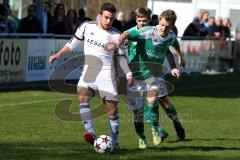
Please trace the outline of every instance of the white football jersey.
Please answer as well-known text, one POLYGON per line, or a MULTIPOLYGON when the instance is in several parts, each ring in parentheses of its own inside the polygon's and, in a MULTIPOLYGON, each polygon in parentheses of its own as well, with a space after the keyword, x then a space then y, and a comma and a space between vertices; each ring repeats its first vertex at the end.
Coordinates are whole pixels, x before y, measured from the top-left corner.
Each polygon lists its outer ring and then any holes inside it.
MULTIPOLYGON (((88 22, 83 23, 77 30, 74 37, 66 44, 72 51, 80 42, 80 41, 84 41, 84 55, 87 57, 94 57, 91 63, 92 64, 87 67, 91 67, 93 70, 95 66, 101 66, 101 70, 110 70, 113 65, 113 55, 115 54, 107 52, 104 48, 107 43, 112 42, 116 42, 119 36, 120 36, 120 32, 116 29, 112 27, 111 29, 107 30, 102 29, 97 26, 97 22, 92 21, 88 21, 88 22)), ((125 55, 126 57, 126 49, 123 44, 122 44, 119 49, 117 54, 120 55, 125 55)), ((85 65, 84 67, 84 71, 86 69, 85 65)), ((85 62, 86 64, 86 60, 85 58, 85 62)))

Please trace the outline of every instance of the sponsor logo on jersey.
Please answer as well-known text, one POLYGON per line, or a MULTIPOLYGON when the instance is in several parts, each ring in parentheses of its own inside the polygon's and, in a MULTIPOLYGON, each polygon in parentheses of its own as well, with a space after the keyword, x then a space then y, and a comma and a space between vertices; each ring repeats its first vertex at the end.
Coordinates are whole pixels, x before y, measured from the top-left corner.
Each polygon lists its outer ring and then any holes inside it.
POLYGON ((104 44, 102 44, 102 43, 92 39, 89 39, 88 37, 87 42, 88 43, 89 43, 98 47, 100 47, 104 48, 104 44))

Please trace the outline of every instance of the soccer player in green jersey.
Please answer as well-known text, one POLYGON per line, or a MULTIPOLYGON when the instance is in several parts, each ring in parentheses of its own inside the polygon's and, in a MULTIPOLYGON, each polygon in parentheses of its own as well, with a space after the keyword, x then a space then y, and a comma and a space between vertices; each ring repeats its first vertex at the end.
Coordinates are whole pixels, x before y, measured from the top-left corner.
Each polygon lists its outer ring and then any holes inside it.
MULTIPOLYGON (((144 132, 144 125, 142 120, 143 108, 142 106, 145 105, 144 110, 144 118, 148 123, 152 125, 153 143, 156 145, 160 144, 168 135, 159 124, 158 110, 159 102, 173 122, 175 128, 178 136, 179 140, 183 140, 185 137, 185 133, 178 118, 177 113, 174 106, 171 104, 167 95, 166 83, 158 78, 162 74, 162 64, 166 55, 172 56, 169 50, 169 46, 173 46, 177 51, 179 59, 179 66, 184 65, 184 63, 176 36, 171 29, 175 23, 176 19, 175 11, 169 10, 164 11, 160 16, 160 20, 159 25, 143 27, 148 25, 149 17, 145 9, 143 8, 136 9, 137 20, 137 26, 132 28, 125 32, 120 36, 118 45, 126 39, 129 39, 129 64, 132 70, 134 78, 135 78, 134 85, 128 89, 129 107, 130 108, 134 109, 134 123, 136 131, 140 137, 139 142, 139 148, 146 149, 146 138, 144 132), (142 102, 144 96, 143 89, 147 90, 146 97, 146 103, 142 102), (135 91, 137 87, 138 92, 135 91), (159 96, 160 101, 157 100, 159 96)), ((180 77, 180 72, 173 63, 171 73, 178 78, 180 77)))

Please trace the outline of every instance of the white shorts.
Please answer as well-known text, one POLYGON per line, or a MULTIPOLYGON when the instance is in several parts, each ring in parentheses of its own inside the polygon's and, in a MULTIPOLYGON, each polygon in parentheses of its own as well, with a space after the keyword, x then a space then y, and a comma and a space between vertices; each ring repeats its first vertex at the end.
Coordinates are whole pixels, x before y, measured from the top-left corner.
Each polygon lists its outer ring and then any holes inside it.
POLYGON ((128 87, 127 91, 128 97, 128 109, 131 110, 135 110, 139 109, 144 106, 147 93, 150 89, 155 89, 159 91, 158 97, 160 97, 160 98, 168 95, 167 84, 167 83, 164 79, 160 78, 152 77, 145 80, 134 80, 134 85, 129 87, 128 87))
POLYGON ((107 100, 119 101, 119 97, 117 91, 117 85, 115 76, 114 76, 108 72, 110 71, 102 70, 100 72, 97 76, 94 75, 90 72, 87 73, 83 71, 83 74, 81 75, 77 85, 77 92, 79 92, 81 88, 93 89, 95 92, 98 91, 101 98, 107 100))

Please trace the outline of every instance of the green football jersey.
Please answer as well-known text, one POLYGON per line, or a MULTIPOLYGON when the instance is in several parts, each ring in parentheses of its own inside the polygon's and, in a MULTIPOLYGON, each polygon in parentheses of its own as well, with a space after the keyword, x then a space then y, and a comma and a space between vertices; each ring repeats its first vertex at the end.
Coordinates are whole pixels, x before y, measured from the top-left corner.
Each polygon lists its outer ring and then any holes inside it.
POLYGON ((149 26, 139 29, 136 28, 138 27, 134 27, 128 30, 127 31, 129 35, 129 51, 128 49, 129 55, 128 57, 129 61, 129 65, 132 71, 135 78, 139 78, 144 79, 154 76, 162 76, 162 66, 170 45, 175 45, 176 41, 176 36, 174 32, 170 31, 167 36, 163 37, 158 34, 157 31, 157 26, 149 26))

